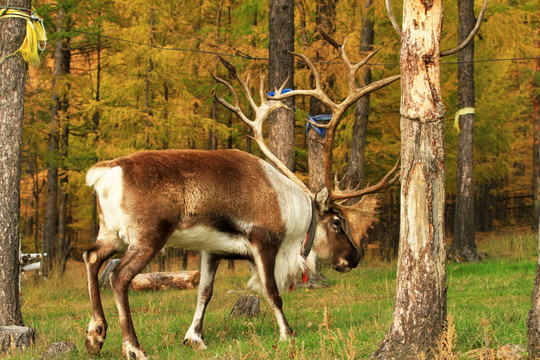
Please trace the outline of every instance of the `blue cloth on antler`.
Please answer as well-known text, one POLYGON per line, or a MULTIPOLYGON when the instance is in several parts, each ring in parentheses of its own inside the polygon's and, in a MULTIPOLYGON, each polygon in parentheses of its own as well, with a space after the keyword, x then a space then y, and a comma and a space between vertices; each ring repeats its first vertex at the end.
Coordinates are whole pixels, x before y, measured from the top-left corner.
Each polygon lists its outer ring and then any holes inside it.
MULTIPOLYGON (((285 88, 287 89, 282 89, 284 90, 280 93, 283 94, 287 93, 293 90, 291 89, 285 88)), ((272 97, 275 96, 275 92, 273 91, 269 92, 268 91, 268 95, 272 97)))
MULTIPOLYGON (((327 123, 328 122, 332 119, 332 115, 330 114, 324 114, 312 116, 308 114, 308 117, 310 121, 316 124, 318 124, 321 122, 327 123)), ((309 122, 307 122, 306 127, 306 135, 311 127, 318 134, 324 138, 326 134, 326 130, 324 128, 320 128, 316 126, 309 122)))

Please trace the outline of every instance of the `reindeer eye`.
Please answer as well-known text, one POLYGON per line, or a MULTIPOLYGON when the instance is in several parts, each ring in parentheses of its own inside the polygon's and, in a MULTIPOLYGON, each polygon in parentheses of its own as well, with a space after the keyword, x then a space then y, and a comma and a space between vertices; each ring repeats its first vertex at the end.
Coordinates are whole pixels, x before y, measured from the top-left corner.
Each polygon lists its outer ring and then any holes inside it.
POLYGON ((336 217, 336 218, 333 219, 333 225, 337 231, 340 227, 340 219, 336 217))

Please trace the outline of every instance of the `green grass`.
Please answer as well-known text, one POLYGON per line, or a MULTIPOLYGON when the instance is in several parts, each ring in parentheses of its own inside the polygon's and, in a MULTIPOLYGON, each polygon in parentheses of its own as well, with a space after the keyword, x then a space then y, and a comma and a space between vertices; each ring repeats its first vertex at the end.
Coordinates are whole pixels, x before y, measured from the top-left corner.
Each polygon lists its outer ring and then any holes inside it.
MULTIPOLYGON (((290 324, 296 332, 294 340, 284 343, 278 342, 277 326, 266 302, 261 300, 261 314, 253 318, 230 318, 229 314, 249 278, 247 265, 238 262, 235 270, 229 270, 224 262, 218 272, 215 291, 205 318, 205 333, 208 350, 200 351, 181 345, 195 308, 196 290, 129 293, 136 330, 143 346, 151 359, 334 359, 366 359, 376 348, 392 321, 393 299, 395 288, 395 263, 370 262, 347 274, 340 274, 329 269, 323 270, 331 284, 330 288, 313 290, 299 289, 283 294, 285 312, 290 324)), ((526 344, 526 323, 537 260, 537 235, 525 232, 513 234, 491 234, 478 237, 479 250, 489 253, 489 258, 477 264, 451 264, 447 265, 448 281, 448 313, 452 315, 458 336, 456 350, 462 352, 488 345, 494 349, 507 343, 526 344)), ((72 359, 89 359, 84 346, 85 330, 91 314, 83 266, 79 263, 71 263, 67 275, 62 279, 44 281, 31 278, 23 281, 22 296, 22 307, 25 324, 38 330, 37 344, 23 353, 9 354, 6 359, 39 359, 50 343, 64 341, 75 342, 79 352, 72 359)), ((102 359, 116 359, 121 357, 121 339, 116 308, 110 291, 105 291, 103 297, 109 328, 102 354, 102 359)))

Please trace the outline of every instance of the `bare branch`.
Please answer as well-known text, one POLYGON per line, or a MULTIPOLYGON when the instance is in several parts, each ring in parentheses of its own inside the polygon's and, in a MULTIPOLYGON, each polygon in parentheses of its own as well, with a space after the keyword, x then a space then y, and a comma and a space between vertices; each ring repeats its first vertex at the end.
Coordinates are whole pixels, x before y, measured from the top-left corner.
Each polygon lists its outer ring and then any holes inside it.
POLYGON ((394 14, 393 11, 392 7, 391 0, 385 0, 385 3, 388 15, 390 19, 391 23, 400 38, 402 35, 402 33, 399 24, 398 24, 394 14))
POLYGON ((446 50, 440 53, 440 57, 448 56, 456 53, 460 51, 467 46, 474 37, 478 32, 480 28, 487 6, 488 0, 484 0, 483 5, 474 28, 472 30, 466 39, 460 44, 456 47, 452 49, 446 50))
POLYGON ((337 50, 339 50, 342 46, 342 44, 340 44, 323 30, 321 27, 317 27, 318 32, 319 32, 324 39, 329 43, 337 50))

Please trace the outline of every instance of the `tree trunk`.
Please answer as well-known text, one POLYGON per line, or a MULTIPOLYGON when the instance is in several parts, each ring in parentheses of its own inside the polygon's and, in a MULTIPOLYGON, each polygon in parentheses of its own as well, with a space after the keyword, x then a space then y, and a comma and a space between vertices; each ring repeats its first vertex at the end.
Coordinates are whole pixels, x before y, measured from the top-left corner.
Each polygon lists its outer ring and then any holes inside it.
MULTIPOLYGON (((537 91, 532 100, 533 106, 534 132, 533 161, 533 189, 534 193, 533 204, 533 221, 532 225, 533 229, 539 229, 540 213, 540 92, 537 91)), ((540 72, 540 60, 536 58, 535 65, 535 71, 531 82, 533 89, 538 89, 539 85, 538 80, 538 75, 540 72)), ((536 48, 540 48, 540 40, 535 40, 535 44, 536 48)))
POLYGON ((403 24, 400 60, 402 76, 401 117, 401 203, 400 238, 393 322, 385 337, 373 355, 374 359, 417 359, 422 352, 428 357, 433 356, 430 352, 443 329, 446 317, 446 281, 444 227, 445 183, 444 110, 440 87, 440 38, 442 23, 442 1, 404 0, 403 24))
MULTIPOLYGON (((323 145, 324 137, 316 131, 309 125, 307 132, 308 166, 309 187, 312 192, 317 193, 324 187, 324 174, 323 145)), ((333 36, 335 32, 335 1, 325 0, 318 0, 316 4, 316 21, 317 27, 325 31, 328 35, 333 36)), ((331 112, 316 99, 313 97, 309 97, 309 112, 311 116, 330 114, 331 112)), ((332 88, 335 81, 333 78, 323 79, 323 83, 326 83, 328 88, 332 88)), ((315 40, 320 42, 324 41, 321 35, 318 32, 315 36, 315 40)), ((310 80, 312 87, 314 82, 313 74, 310 74, 310 80)), ((326 121, 316 121, 322 124, 327 123, 330 119, 326 121)), ((319 62, 318 54, 314 61, 319 62)))
MULTIPOLYGON (((533 291, 531 297, 532 306, 528 314, 527 329, 527 339, 530 359, 540 359, 540 232, 538 236, 539 248, 539 254, 533 291)), ((540 172, 536 167, 540 167, 540 150, 538 145, 539 139, 540 123, 540 115, 539 96, 538 93, 533 100, 535 123, 535 151, 533 158, 535 165, 534 191, 535 191, 534 205, 536 228, 540 231, 540 219, 537 212, 540 205, 539 191, 540 183, 540 172)), ((540 70, 540 60, 536 60, 535 76, 540 70)), ((535 44, 538 48, 540 41, 536 39, 535 44)), ((537 77, 533 76, 533 80, 537 77)))
MULTIPOLYGON (((64 272, 71 244, 70 243, 69 229, 70 219, 68 207, 68 176, 67 169, 64 168, 60 177, 59 198, 59 209, 58 232, 58 238, 56 262, 55 266, 62 275, 64 272)), ((62 134, 62 156, 64 160, 67 157, 68 153, 69 124, 65 124, 62 134)))
MULTIPOLYGON (((0 61, 4 61, 0 65, 0 213, 0 326, 14 325, 19 326, 23 325, 19 299, 19 254, 20 240, 19 227, 21 160, 22 130, 26 74, 26 65, 20 57, 11 55, 16 52, 23 42, 26 32, 26 21, 22 19, 7 18, 0 21, 0 61)), ((9 6, 30 9, 31 1, 27 0, 12 0, 9 6)))
MULTIPOLYGON (((269 66, 268 75, 269 89, 272 91, 281 87, 286 81, 285 88, 293 88, 294 68, 294 59, 291 52, 294 51, 294 2, 291 0, 269 0, 269 66)), ((280 109, 272 113, 268 118, 269 129, 268 138, 268 146, 271 152, 275 154, 290 170, 294 171, 294 112, 286 109, 280 109)), ((282 101, 292 110, 294 106, 293 98, 282 101)))
MULTIPOLYGON (((449 257, 472 262, 478 261, 479 257, 475 240, 474 184, 473 174, 474 170, 473 154, 474 146, 474 113, 459 116, 460 132, 458 142, 457 187, 453 241, 448 251, 449 257)), ((458 109, 474 108, 475 104, 474 77, 474 40, 458 53, 458 109)), ((474 6, 474 0, 458 0, 459 20, 459 43, 463 42, 474 27, 475 23, 474 6)))
MULTIPOLYGON (((69 97, 66 91, 63 91, 60 104, 62 115, 62 131, 60 135, 59 153, 62 159, 62 163, 60 167, 62 171, 59 175, 59 208, 58 231, 58 238, 55 266, 63 275, 66 263, 70 247, 69 226, 70 221, 68 207, 68 170, 65 166, 66 160, 68 156, 70 124, 68 115, 69 105, 69 97)), ((71 52, 69 39, 62 39, 62 53, 61 66, 62 68, 61 77, 70 73, 70 66, 71 52)), ((59 20, 66 24, 70 23, 64 19, 63 10, 59 10, 59 20)))
MULTIPOLYGON (((353 128, 353 135, 348 165, 343 183, 355 188, 363 183, 365 176, 364 167, 365 151, 367 139, 367 129, 370 107, 370 93, 359 99, 357 103, 355 115, 355 122, 353 128)), ((371 51, 374 40, 374 25, 372 20, 368 17, 367 13, 372 5, 372 0, 368 0, 365 4, 362 21, 360 53, 365 53, 371 51)), ((371 69, 368 65, 364 71, 362 78, 363 83, 367 84, 371 83, 371 69)))
POLYGON ((540 232, 538 236, 539 248, 539 256, 537 264, 536 274, 531 299, 532 306, 528 313, 527 328, 527 337, 529 356, 532 360, 540 359, 540 232))
MULTIPOLYGON (((96 75, 96 83, 95 100, 98 105, 92 117, 92 123, 94 135, 94 144, 96 149, 99 142, 99 137, 100 111, 99 107, 100 99, 101 75, 101 38, 99 35, 97 39, 96 50, 97 54, 96 75)), ((97 199, 95 194, 93 194, 92 219, 92 244, 96 241, 99 229, 99 223, 97 206, 97 199)), ((97 163, 97 155, 95 160, 97 163)))

